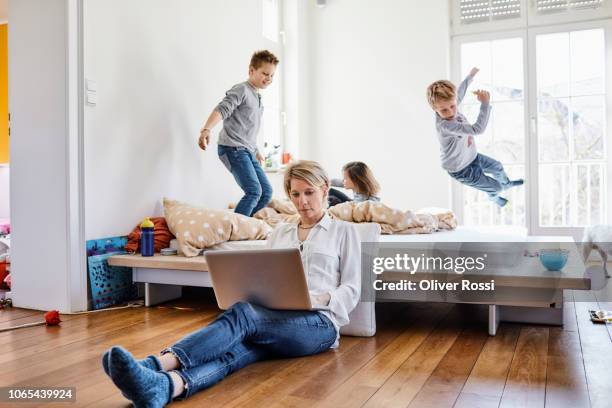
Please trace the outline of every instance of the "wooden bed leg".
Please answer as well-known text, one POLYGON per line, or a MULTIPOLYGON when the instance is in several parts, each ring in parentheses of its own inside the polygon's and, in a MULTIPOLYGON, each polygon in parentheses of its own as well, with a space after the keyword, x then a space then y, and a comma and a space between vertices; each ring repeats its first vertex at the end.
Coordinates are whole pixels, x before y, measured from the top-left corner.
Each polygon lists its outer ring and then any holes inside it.
POLYGON ((163 284, 145 283, 145 306, 147 307, 162 303, 171 300, 179 298, 182 296, 182 285, 169 285, 163 284))
POLYGON ((488 308, 489 308, 488 325, 488 331, 490 336, 495 336, 497 332, 499 325, 500 319, 498 306, 496 305, 489 305, 488 308))

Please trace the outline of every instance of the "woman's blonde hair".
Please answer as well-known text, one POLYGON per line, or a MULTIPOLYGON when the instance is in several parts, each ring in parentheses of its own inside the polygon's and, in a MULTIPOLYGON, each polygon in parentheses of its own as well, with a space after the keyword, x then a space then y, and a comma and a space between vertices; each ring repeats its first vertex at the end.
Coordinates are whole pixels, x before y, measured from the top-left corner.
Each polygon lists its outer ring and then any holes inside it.
POLYGON ((360 191, 356 191, 369 197, 377 195, 380 190, 380 186, 369 167, 363 162, 356 161, 354 162, 349 162, 343 166, 343 170, 346 171, 351 180, 360 191))
POLYGON ((447 80, 440 80, 431 84, 427 89, 427 99, 431 107, 435 109, 435 104, 440 101, 448 101, 456 97, 456 89, 455 85, 451 82, 447 80))
POLYGON ((288 197, 290 197, 291 187, 291 180, 295 178, 306 182, 315 187, 322 188, 325 193, 325 198, 324 203, 327 203, 327 195, 329 188, 329 178, 326 172, 320 164, 314 161, 302 160, 291 164, 286 168, 284 176, 284 188, 288 197))

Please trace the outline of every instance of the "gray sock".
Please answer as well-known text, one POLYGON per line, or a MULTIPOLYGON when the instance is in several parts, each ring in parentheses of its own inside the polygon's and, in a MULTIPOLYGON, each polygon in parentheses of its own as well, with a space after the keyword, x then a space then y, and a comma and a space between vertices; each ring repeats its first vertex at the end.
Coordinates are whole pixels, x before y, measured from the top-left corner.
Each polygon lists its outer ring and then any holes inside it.
MULTIPOLYGON (((157 356, 150 355, 145 358, 141 360, 136 361, 144 367, 151 369, 155 371, 162 371, 161 364, 157 356)), ((103 369, 108 376, 110 376, 109 367, 109 361, 110 349, 104 353, 102 360, 103 369)))
POLYGON ((164 406, 172 401, 172 397, 174 385, 172 380, 168 373, 162 371, 158 372, 145 367, 141 364, 126 350, 118 345, 109 349, 108 362, 108 366, 111 378, 114 383, 121 391, 124 396, 132 401, 136 408, 156 408, 164 406))

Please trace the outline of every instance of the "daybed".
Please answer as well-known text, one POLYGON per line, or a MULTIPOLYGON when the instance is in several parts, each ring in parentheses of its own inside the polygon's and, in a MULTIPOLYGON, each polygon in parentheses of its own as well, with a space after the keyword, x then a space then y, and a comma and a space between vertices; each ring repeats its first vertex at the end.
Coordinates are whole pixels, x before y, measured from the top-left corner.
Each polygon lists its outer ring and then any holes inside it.
MULTIPOLYGON (((378 224, 356 224, 363 242, 398 243, 404 242, 421 243, 425 249, 430 245, 440 245, 461 246, 471 242, 499 242, 499 247, 506 250, 510 243, 525 243, 524 249, 534 251, 540 246, 549 247, 551 242, 570 250, 569 262, 562 272, 550 272, 545 270, 536 257, 523 256, 521 245, 512 245, 522 252, 516 256, 518 263, 488 268, 479 275, 471 275, 469 279, 487 281, 495 278, 496 288, 503 296, 494 298, 485 295, 466 298, 462 292, 446 292, 443 298, 433 299, 420 293, 405 291, 377 293, 376 301, 440 301, 456 303, 471 303, 488 305, 489 323, 489 335, 495 335, 500 321, 507 321, 559 325, 563 325, 563 289, 588 290, 591 284, 590 275, 593 271, 587 271, 572 239, 567 237, 539 237, 527 236, 524 229, 508 228, 477 228, 459 227, 455 230, 427 234, 405 235, 380 235, 378 224)), ((145 283, 145 303, 149 306, 180 297, 182 286, 193 286, 210 287, 211 283, 204 257, 159 256, 148 258, 137 255, 117 255, 109 258, 110 265, 133 267, 133 281, 145 283)), ((365 274, 362 284, 362 301, 350 317, 351 324, 343 329, 342 334, 370 336, 374 334, 376 329, 372 291, 372 283, 377 277, 373 274, 365 274)), ((265 241, 235 241, 217 245, 214 249, 234 249, 260 247, 265 245, 265 241)), ((406 272, 386 271, 381 276, 384 282, 398 281, 407 277, 406 272)), ((429 279, 444 275, 445 279, 454 279, 446 273, 429 273, 412 275, 412 280, 429 279)), ((376 253, 368 253, 365 258, 367 263, 376 253)))

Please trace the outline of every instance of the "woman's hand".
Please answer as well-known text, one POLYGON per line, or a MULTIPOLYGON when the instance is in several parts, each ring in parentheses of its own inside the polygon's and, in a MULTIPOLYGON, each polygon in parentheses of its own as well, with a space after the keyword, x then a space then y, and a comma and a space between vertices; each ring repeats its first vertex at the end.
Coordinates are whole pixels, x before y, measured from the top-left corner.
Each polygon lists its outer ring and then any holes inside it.
POLYGON ((330 303, 331 296, 328 292, 323 294, 317 295, 312 296, 311 299, 313 306, 326 306, 330 303))
POLYGON ((469 75, 471 76, 475 76, 479 71, 479 68, 475 67, 474 66, 471 70, 469 75))

